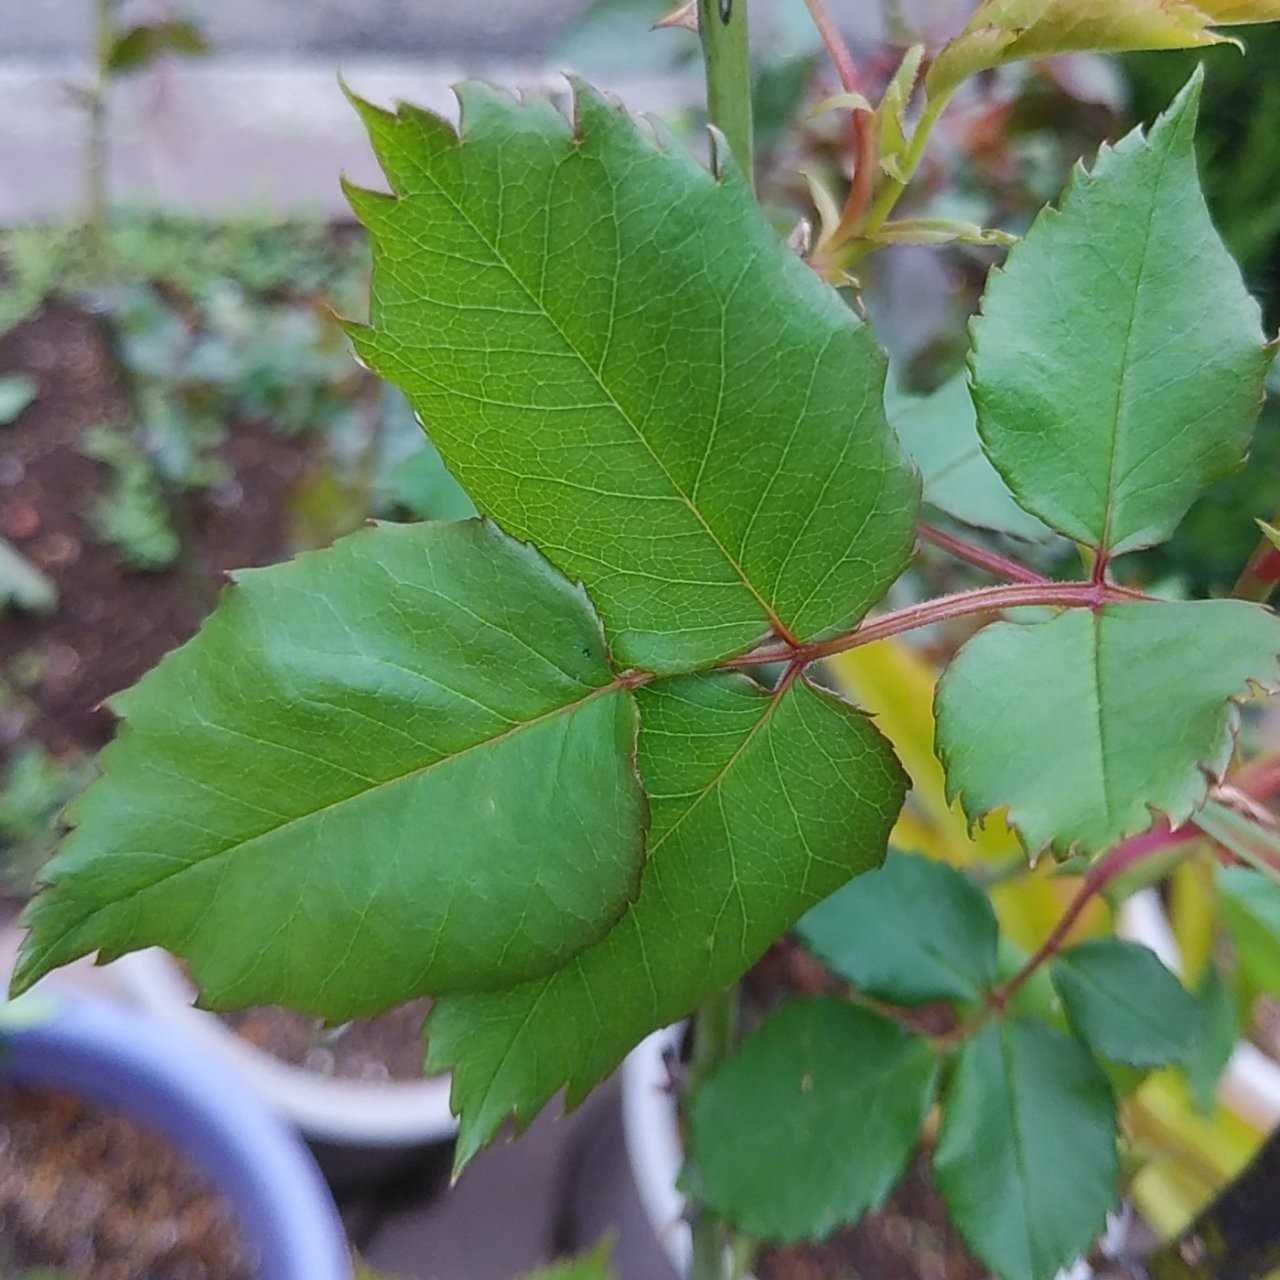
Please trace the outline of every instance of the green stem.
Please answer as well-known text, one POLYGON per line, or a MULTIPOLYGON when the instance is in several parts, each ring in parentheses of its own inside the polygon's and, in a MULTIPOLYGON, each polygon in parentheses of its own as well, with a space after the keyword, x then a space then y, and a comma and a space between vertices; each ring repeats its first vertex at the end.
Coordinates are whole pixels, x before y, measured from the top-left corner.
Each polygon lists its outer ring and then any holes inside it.
POLYGON ((698 0, 699 28, 704 57, 709 119, 724 135, 735 159, 749 181, 754 185, 753 136, 750 66, 748 44, 747 0, 698 0))
POLYGON ((917 126, 901 166, 904 176, 902 180, 886 177, 859 231, 859 239, 851 244, 846 254, 841 256, 841 265, 849 267, 878 246, 867 238, 880 229, 890 216, 919 167, 934 127, 950 102, 951 94, 945 93, 928 101, 917 126))
MULTIPOLYGON (((698 1089, 732 1053, 736 1039, 739 1007, 738 987, 733 985, 709 997, 695 1013, 693 1048, 690 1069, 689 1096, 695 1095, 698 1089)), ((703 1206, 691 1206, 693 1210, 692 1233, 692 1252, 689 1280, 726 1280, 727 1265, 736 1254, 731 1235, 722 1221, 703 1206)))

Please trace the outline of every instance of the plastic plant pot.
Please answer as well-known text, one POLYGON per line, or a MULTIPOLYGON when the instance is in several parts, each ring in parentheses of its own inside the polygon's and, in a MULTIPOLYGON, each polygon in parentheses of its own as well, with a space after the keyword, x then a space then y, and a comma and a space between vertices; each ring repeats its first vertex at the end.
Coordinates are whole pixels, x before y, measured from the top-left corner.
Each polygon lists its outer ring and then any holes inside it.
POLYGON ((236 1035, 219 1017, 194 1007, 196 992, 178 964, 165 951, 153 948, 126 955, 112 963, 108 970, 129 1000, 183 1037, 195 1049, 208 1053, 235 1069, 256 1093, 311 1141, 358 1149, 414 1147, 450 1141, 457 1132, 457 1122, 449 1107, 450 1078, 446 1076, 403 1082, 362 1082, 331 1078, 285 1063, 236 1035))
POLYGON ((57 1088, 125 1114, 161 1132, 210 1178, 235 1209, 240 1232, 258 1256, 261 1280, 352 1280, 352 1262, 338 1213, 318 1169, 302 1143, 221 1063, 172 1035, 171 1029, 129 1010, 88 997, 57 993, 34 995, 16 1004, 0 1026, 0 1077, 25 1084, 57 1088))

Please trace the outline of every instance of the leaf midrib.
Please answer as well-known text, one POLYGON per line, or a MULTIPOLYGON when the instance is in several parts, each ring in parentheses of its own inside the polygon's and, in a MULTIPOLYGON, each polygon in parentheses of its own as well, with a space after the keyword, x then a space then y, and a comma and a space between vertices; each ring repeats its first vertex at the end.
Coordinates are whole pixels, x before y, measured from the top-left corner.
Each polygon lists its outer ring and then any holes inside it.
POLYGON ((483 748, 494 746, 516 735, 562 715, 572 713, 598 698, 623 690, 627 687, 621 679, 617 678, 596 688, 581 697, 513 725, 494 736, 482 739, 463 748, 300 814, 169 871, 146 884, 140 885, 80 916, 42 947, 32 952, 30 961, 22 967, 43 967, 43 958, 55 952, 69 936, 86 926, 104 912, 116 908, 193 870, 205 867, 231 854, 242 853, 252 845, 278 835, 299 823, 309 822, 344 805, 364 800, 377 792, 427 775, 483 748))
MULTIPOLYGON (((434 174, 420 164, 416 169, 426 178, 493 255, 497 262, 551 326, 569 351, 598 387, 647 452, 678 499, 685 505, 721 555, 765 613, 766 619, 781 639, 793 644, 799 643, 773 607, 750 580, 740 563, 734 558, 690 496, 684 492, 630 414, 548 308, 543 299, 532 291, 496 245, 475 222, 434 174)), ((611 310, 610 326, 614 318, 611 310)), ((459 146, 466 145, 460 138, 459 146)))
POLYGON ((1105 506, 1099 540, 1098 553, 1104 556, 1108 554, 1108 546, 1117 502, 1114 487, 1122 414, 1132 368, 1129 355, 1138 313, 1138 304, 1145 280, 1157 200, 1163 181, 1170 153, 1166 147, 1161 157, 1155 180, 1151 185, 1149 209, 1143 232, 1143 242, 1127 324, 1121 348, 1120 368, 1107 455, 1107 467, 1104 491, 1105 506))

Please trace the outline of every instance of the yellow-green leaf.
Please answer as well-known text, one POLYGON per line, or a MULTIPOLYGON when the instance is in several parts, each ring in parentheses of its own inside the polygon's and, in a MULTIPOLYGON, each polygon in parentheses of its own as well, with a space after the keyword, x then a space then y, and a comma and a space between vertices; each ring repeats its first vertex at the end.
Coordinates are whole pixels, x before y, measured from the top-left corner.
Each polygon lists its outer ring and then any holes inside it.
POLYGON ((1008 61, 1086 50, 1115 52, 1200 47, 1219 43, 1227 39, 1212 30, 1212 23, 1265 21, 1280 14, 1257 12, 1277 7, 1254 0, 1210 0, 1195 4, 1180 0, 985 0, 961 33, 944 47, 930 68, 925 85, 931 98, 947 95, 965 78, 1008 61))

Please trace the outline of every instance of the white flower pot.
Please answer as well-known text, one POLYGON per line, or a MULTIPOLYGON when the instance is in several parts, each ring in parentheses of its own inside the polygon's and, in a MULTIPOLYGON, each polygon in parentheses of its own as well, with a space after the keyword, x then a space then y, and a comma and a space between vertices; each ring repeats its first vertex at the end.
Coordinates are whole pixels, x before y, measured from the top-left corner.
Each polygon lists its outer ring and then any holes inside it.
MULTIPOLYGON (((668 1074, 663 1056, 668 1050, 678 1052, 684 1029, 683 1022, 651 1034, 629 1054, 622 1068, 622 1100, 625 1142, 635 1185, 650 1224, 677 1275, 686 1276, 691 1254, 691 1229, 684 1215, 685 1201, 675 1186, 683 1163, 683 1145, 679 1128, 676 1098, 667 1088, 668 1074)), ((1095 1272, 1081 1259, 1058 1274, 1057 1280, 1091 1280, 1095 1272)))
POLYGON ((165 951, 154 948, 126 955, 109 966, 109 970, 128 999, 195 1045, 231 1065, 266 1102, 310 1139, 343 1146, 369 1148, 424 1145, 453 1138, 458 1124, 449 1107, 449 1076, 412 1081, 371 1083, 330 1078, 285 1063, 236 1035, 220 1018, 194 1007, 195 991, 178 964, 165 951))

